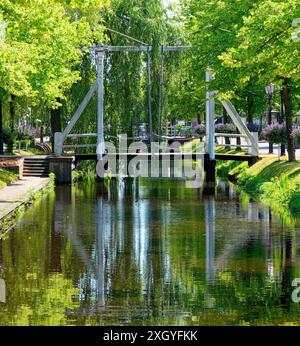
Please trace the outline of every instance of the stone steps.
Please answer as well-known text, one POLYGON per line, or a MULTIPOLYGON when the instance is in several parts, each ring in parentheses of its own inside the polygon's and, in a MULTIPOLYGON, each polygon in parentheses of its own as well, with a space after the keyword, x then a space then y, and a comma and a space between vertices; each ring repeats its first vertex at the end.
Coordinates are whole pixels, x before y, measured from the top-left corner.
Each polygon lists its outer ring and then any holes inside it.
POLYGON ((46 158, 41 158, 37 157, 37 158, 32 157, 26 158, 25 156, 24 161, 23 176, 46 177, 50 176, 49 175, 49 160, 46 158))

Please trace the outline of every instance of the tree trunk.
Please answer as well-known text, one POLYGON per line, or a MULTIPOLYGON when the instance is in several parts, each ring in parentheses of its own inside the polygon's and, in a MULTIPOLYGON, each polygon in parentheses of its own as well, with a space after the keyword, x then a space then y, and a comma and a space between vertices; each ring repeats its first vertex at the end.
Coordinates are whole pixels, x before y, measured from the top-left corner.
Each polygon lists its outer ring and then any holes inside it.
POLYGON ((223 120, 224 124, 227 124, 228 122, 228 117, 229 119, 228 114, 225 108, 223 106, 223 120))
POLYGON ((291 235, 288 235, 285 241, 285 262, 282 273, 282 285, 281 306, 282 304, 288 312, 290 310, 292 301, 291 298, 292 290, 291 286, 292 278, 293 267, 292 262, 293 257, 292 252, 293 243, 292 240, 291 235))
MULTIPOLYGON (((239 136, 236 141, 237 143, 237 150, 242 150, 241 145, 241 139, 239 136)), ((239 130, 238 133, 240 133, 239 130)))
POLYGON ((3 155, 4 153, 3 136, 3 120, 2 103, 2 98, 0 94, 0 155, 3 155))
MULTIPOLYGON (((269 126, 272 125, 272 109, 273 95, 269 95, 269 101, 268 118, 268 124, 269 126)), ((274 152, 274 144, 270 142, 269 143, 269 154, 273 154, 274 152)))
MULTIPOLYGON (((283 89, 281 89, 280 94, 281 103, 281 107, 279 123, 282 124, 284 123, 284 116, 285 118, 284 110, 283 93, 283 89)), ((281 145, 281 149, 280 147, 281 152, 281 156, 285 156, 285 153, 286 147, 284 143, 282 144, 281 145)))
POLYGON ((292 103, 291 99, 290 80, 287 78, 284 79, 283 95, 283 99, 285 111, 286 124, 287 134, 287 142, 288 158, 290 162, 296 160, 295 149, 294 140, 292 136, 293 127, 292 118, 292 103))
POLYGON ((57 132, 62 132, 61 119, 61 108, 57 108, 55 109, 51 109, 50 113, 51 121, 50 119, 51 125, 51 135, 52 151, 54 151, 54 134, 57 132))
MULTIPOLYGON (((223 120, 224 124, 227 124, 228 122, 228 115, 226 110, 223 106, 223 120)), ((225 137, 225 143, 226 145, 230 145, 231 143, 231 141, 229 137, 225 137)))
POLYGON ((15 100, 15 96, 11 94, 11 98, 9 103, 10 121, 10 139, 8 144, 7 142, 8 147, 8 151, 9 153, 13 153, 14 142, 15 126, 15 106, 14 102, 15 100))
POLYGON ((41 124, 40 131, 40 143, 43 144, 44 142, 44 128, 41 124))
POLYGON ((198 124, 201 124, 202 123, 201 118, 201 114, 199 113, 197 113, 197 120, 198 124))
POLYGON ((252 97, 250 96, 248 96, 247 99, 247 123, 252 126, 253 124, 253 114, 254 102, 252 97))

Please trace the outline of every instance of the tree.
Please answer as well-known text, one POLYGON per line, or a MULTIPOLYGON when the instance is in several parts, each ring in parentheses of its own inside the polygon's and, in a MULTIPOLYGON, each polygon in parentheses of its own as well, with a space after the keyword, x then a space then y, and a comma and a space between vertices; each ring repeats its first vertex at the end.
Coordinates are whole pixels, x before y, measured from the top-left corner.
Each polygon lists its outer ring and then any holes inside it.
MULTIPOLYGON (((177 29, 172 26, 166 15, 166 11, 160 0, 143 1, 131 0, 112 0, 109 6, 104 7, 101 12, 102 22, 105 27, 105 36, 101 43, 108 45, 140 45, 127 36, 129 36, 154 47, 151 57, 152 63, 152 100, 154 127, 156 131, 158 127, 158 98, 160 63, 160 45, 179 35, 177 29)), ((115 53, 107 53, 105 76, 105 122, 107 126, 106 133, 114 135, 126 133, 131 136, 135 127, 142 123, 148 123, 148 119, 147 62, 147 54, 137 52, 115 53)), ((95 79, 95 66, 91 56, 86 55, 79 67, 81 80, 73 86, 63 107, 64 122, 68 121, 95 79)), ((83 120, 79 120, 74 130, 82 132, 95 132, 96 122, 96 102, 93 98, 84 113, 83 120)), ((169 73, 173 66, 169 58, 170 64, 166 65, 166 72, 169 73)))
POLYGON ((206 88, 204 74, 208 67, 214 72, 215 79, 211 86, 212 90, 218 90, 219 94, 219 98, 232 99, 238 108, 247 114, 248 122, 252 123, 254 115, 258 114, 262 110, 263 104, 261 101, 265 89, 259 84, 255 76, 241 87, 236 84, 236 80, 235 71, 221 63, 220 57, 227 49, 238 46, 238 42, 236 36, 243 24, 243 17, 248 15, 258 1, 239 0, 237 1, 226 0, 220 1, 190 0, 186 0, 182 2, 182 12, 184 19, 186 35, 186 42, 192 44, 193 48, 190 54, 187 77, 185 83, 188 86, 187 91, 183 96, 196 104, 192 109, 197 109, 197 105, 202 104, 201 109, 203 113, 206 105, 204 104, 206 88), (191 85, 199 98, 190 98, 190 92, 189 92, 191 85))
MULTIPOLYGON (((83 13, 87 13, 91 7, 94 11, 104 2, 100 1, 56 1, 52 0, 17 2, 6 0, 0 5, 0 12, 7 24, 7 30, 6 41, 0 43, 0 86, 4 92, 16 96, 29 97, 33 105, 46 104, 50 108, 54 109, 62 105, 59 101, 64 99, 66 91, 80 78, 76 68, 81 61, 84 51, 81 47, 90 46, 94 37, 100 37, 101 33, 99 26, 92 27, 91 24, 83 13), (80 5, 81 17, 75 5, 80 5), (97 35, 92 32, 93 28, 98 30, 97 35), (93 5, 89 8, 89 3, 93 5)), ((52 123, 57 123, 60 119, 53 119, 52 123)), ((60 112, 54 112, 54 117, 60 112)))
POLYGON ((295 160, 295 152, 292 135, 292 88, 295 83, 299 83, 299 56, 300 54, 299 43, 292 41, 292 34, 294 29, 292 24, 294 19, 300 16, 299 1, 295 0, 288 0, 284 2, 280 2, 275 0, 269 0, 265 1, 259 1, 246 18, 244 18, 244 23, 237 34, 238 46, 229 48, 226 53, 222 54, 221 58, 223 65, 228 67, 238 75, 237 81, 240 85, 244 85, 254 76, 262 83, 266 85, 271 82, 283 86, 283 98, 285 109, 287 128, 287 137, 289 160, 295 160))

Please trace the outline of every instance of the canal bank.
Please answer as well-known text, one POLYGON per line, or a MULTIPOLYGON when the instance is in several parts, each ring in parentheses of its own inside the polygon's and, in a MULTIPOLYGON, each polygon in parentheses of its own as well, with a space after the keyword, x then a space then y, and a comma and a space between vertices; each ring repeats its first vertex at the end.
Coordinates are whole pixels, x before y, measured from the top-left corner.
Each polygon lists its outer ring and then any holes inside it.
POLYGON ((217 168, 217 172, 220 177, 227 176, 230 181, 235 183, 239 187, 241 191, 245 192, 251 197, 271 207, 283 215, 294 218, 299 218, 300 206, 300 161, 289 162, 285 159, 279 160, 274 157, 265 157, 250 168, 245 164, 226 163, 220 164, 217 168))
POLYGON ((24 178, 8 185, 0 190, 0 235, 6 228, 6 226, 15 215, 21 207, 25 206, 33 200, 37 194, 41 192, 51 186, 53 180, 51 178, 29 177, 24 177, 24 178))

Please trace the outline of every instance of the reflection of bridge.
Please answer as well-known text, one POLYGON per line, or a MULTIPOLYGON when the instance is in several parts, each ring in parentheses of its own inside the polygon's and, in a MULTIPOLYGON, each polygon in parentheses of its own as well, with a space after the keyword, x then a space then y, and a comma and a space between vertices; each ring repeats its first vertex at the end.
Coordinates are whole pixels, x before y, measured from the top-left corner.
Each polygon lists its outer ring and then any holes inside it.
MULTIPOLYGON (((0 303, 5 303, 6 301, 6 285, 5 280, 0 277, 0 303)), ((3 255, 2 252, 2 240, 0 237, 0 275, 2 275, 3 255)))
MULTIPOLYGON (((164 216, 161 221, 159 232, 153 228, 151 216, 152 200, 145 199, 139 184, 131 185, 133 197, 131 214, 132 216, 132 231, 127 230, 125 221, 128 216, 125 205, 126 186, 121 184, 117 188, 118 200, 115 204, 101 194, 97 195, 95 214, 96 220, 91 220, 95 225, 94 241, 92 246, 86 247, 78 231, 80 229, 75 218, 77 214, 72 212, 76 206, 76 202, 72 196, 72 187, 69 188, 69 197, 66 196, 66 190, 57 190, 57 199, 55 205, 55 232, 64 234, 68 239, 84 265, 85 269, 83 281, 93 290, 87 294, 94 300, 90 307, 85 309, 80 308, 82 314, 92 315, 98 312, 110 314, 109 297, 109 291, 114 287, 113 272, 120 267, 119 273, 123 273, 119 280, 126 280, 128 273, 127 263, 124 254, 132 250, 132 257, 138 273, 143 295, 151 296, 153 288, 155 277, 163 283, 170 283, 174 274, 172 264, 173 259, 171 255, 169 236, 171 231, 170 226, 173 216, 168 203, 162 211, 164 216), (153 250, 153 243, 160 241, 160 249, 159 253, 153 250), (70 218, 68 208, 72 208, 70 218)), ((226 271, 229 262, 253 237, 258 238, 257 232, 262 232, 262 241, 267 251, 266 267, 272 265, 271 240, 269 229, 270 214, 269 208, 250 203, 248 210, 240 210, 238 206, 229 210, 230 215, 225 212, 224 217, 232 216, 232 220, 242 217, 248 218, 250 223, 263 221, 258 229, 254 229, 245 222, 245 228, 237 234, 233 232, 227 233, 226 226, 216 223, 216 219, 223 219, 222 210, 216 208, 216 202, 214 198, 210 197, 204 200, 205 240, 205 283, 209 286, 215 283, 217 273, 226 271)), ((228 192, 234 201, 236 197, 233 190, 228 192)), ((82 228, 85 239, 87 235, 82 228)))
MULTIPOLYGON (((94 83, 65 129, 62 133, 55 133, 55 155, 60 158, 64 153, 64 149, 78 148, 87 148, 91 149, 96 146, 96 152, 91 156, 86 155, 82 156, 74 155, 77 157, 77 161, 81 159, 94 159, 96 154, 98 160, 102 160, 105 153, 104 113, 104 65, 106 52, 139 52, 146 53, 148 57, 147 69, 148 73, 148 111, 150 132, 149 134, 150 142, 153 143, 155 135, 153 131, 152 107, 151 66, 151 55, 152 47, 148 46, 135 46, 117 47, 111 46, 107 47, 99 46, 94 48, 96 57, 97 71, 97 81, 94 83), (71 134, 71 132, 95 93, 97 93, 98 101, 97 134, 71 134), (76 145, 64 143, 69 138, 85 138, 90 136, 97 137, 97 144, 76 145)), ((209 91, 209 84, 213 77, 211 72, 206 72, 207 89, 206 102, 206 145, 205 152, 207 159, 207 183, 215 183, 215 161, 218 157, 215 152, 215 92, 209 91)), ((255 160, 258 156, 258 143, 257 136, 249 131, 247 127, 232 104, 225 100, 221 102, 234 124, 240 132, 237 136, 241 137, 246 141, 247 145, 239 145, 246 148, 250 157, 245 158, 222 155, 222 159, 226 160, 231 159, 251 161, 255 160)), ((179 47, 162 47, 162 54, 166 51, 183 51, 191 47, 179 47)), ((60 173, 58 169, 56 173, 60 173)))

